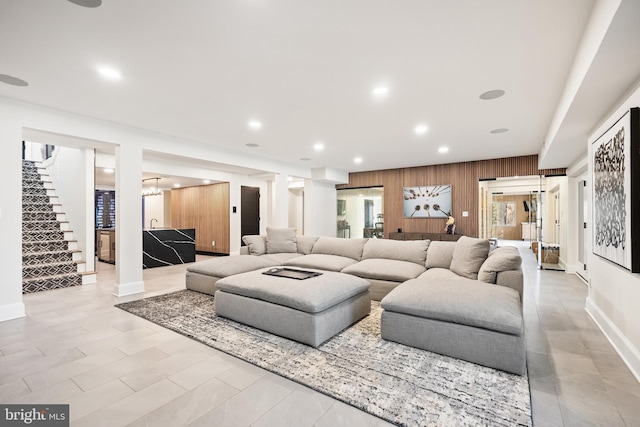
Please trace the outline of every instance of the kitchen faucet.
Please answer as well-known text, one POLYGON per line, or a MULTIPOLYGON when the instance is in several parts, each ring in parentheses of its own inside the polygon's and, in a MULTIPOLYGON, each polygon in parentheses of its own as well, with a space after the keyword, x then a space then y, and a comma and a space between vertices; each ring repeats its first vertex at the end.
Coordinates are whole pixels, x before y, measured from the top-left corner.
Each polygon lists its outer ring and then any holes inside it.
POLYGON ((155 228, 153 226, 153 221, 159 222, 158 221, 156 218, 152 218, 150 221, 150 229, 151 229, 155 228))

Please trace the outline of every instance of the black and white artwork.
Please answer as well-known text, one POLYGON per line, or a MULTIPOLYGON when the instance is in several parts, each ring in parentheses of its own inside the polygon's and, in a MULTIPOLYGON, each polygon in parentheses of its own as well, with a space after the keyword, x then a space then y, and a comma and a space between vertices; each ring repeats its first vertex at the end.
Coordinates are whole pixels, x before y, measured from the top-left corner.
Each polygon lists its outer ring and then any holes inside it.
POLYGON ((447 218, 451 215, 452 209, 452 202, 451 185, 437 185, 433 186, 425 186, 403 187, 403 213, 405 218, 447 218))
POLYGON ((593 238, 593 253, 634 272, 640 271, 639 244, 632 248, 632 240, 638 241, 638 217, 640 213, 639 190, 639 182, 638 159, 640 158, 638 140, 639 136, 637 126, 639 114, 638 108, 630 110, 593 143, 592 157, 593 185, 593 213, 594 217, 593 238))

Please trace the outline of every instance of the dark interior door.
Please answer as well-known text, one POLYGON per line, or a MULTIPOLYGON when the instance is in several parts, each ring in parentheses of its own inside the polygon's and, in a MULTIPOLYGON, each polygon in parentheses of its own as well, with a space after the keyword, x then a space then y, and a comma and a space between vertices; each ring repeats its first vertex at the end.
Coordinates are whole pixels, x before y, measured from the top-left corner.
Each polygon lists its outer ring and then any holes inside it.
POLYGON ((260 231, 260 189, 257 187, 253 187, 241 186, 241 207, 240 211, 241 215, 241 236, 248 235, 258 235, 260 231))

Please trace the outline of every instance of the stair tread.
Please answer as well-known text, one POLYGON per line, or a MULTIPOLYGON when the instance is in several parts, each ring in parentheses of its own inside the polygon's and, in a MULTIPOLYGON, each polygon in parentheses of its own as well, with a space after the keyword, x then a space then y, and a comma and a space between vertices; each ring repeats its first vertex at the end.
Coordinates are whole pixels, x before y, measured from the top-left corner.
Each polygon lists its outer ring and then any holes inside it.
POLYGON ((28 268, 35 268, 46 267, 63 265, 72 264, 83 264, 86 262, 84 261, 72 261, 68 260, 70 261, 51 262, 47 262, 39 264, 27 265, 23 265, 23 269, 28 268))
POLYGON ((22 212, 25 213, 33 214, 44 213, 48 214, 50 213, 61 214, 65 214, 65 212, 53 212, 50 210, 43 210, 45 211, 40 211, 22 212))
POLYGON ((65 254, 72 253, 70 254, 77 253, 81 253, 81 250, 68 250, 52 251, 32 252, 23 252, 22 257, 27 256, 46 255, 61 254, 65 254))
POLYGON ((38 281, 43 280, 48 280, 58 278, 67 277, 71 277, 81 275, 81 273, 67 273, 65 274, 60 274, 47 276, 43 276, 35 278, 24 279, 23 278, 22 283, 26 283, 38 281))
POLYGON ((45 245, 49 243, 56 243, 60 242, 69 243, 77 243, 77 240, 66 240, 62 239, 60 240, 56 240, 50 241, 52 240, 40 241, 23 241, 23 243, 45 245))

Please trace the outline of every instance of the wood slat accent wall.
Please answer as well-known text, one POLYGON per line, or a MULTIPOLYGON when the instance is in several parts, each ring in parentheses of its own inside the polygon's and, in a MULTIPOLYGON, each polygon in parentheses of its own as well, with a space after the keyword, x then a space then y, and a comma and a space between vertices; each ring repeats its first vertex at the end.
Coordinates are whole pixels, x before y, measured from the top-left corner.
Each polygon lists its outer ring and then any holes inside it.
POLYGON ((335 186, 339 189, 378 186, 384 186, 384 205, 385 239, 389 232, 395 232, 400 228, 405 232, 437 233, 445 230, 445 219, 413 218, 403 218, 403 186, 452 184, 452 203, 453 215, 456 221, 456 234, 478 237, 478 218, 479 200, 478 180, 485 179, 518 176, 557 174, 564 174, 567 169, 538 170, 538 155, 525 156, 468 162, 354 173, 349 173, 349 183, 335 186), (469 217, 462 217, 462 211, 469 211, 469 217))
POLYGON ((171 195, 171 228, 196 228, 196 251, 223 253, 228 254, 230 250, 229 214, 230 210, 229 193, 229 183, 219 183, 210 185, 173 189, 171 195), (212 241, 216 242, 215 247, 211 245, 212 241))

